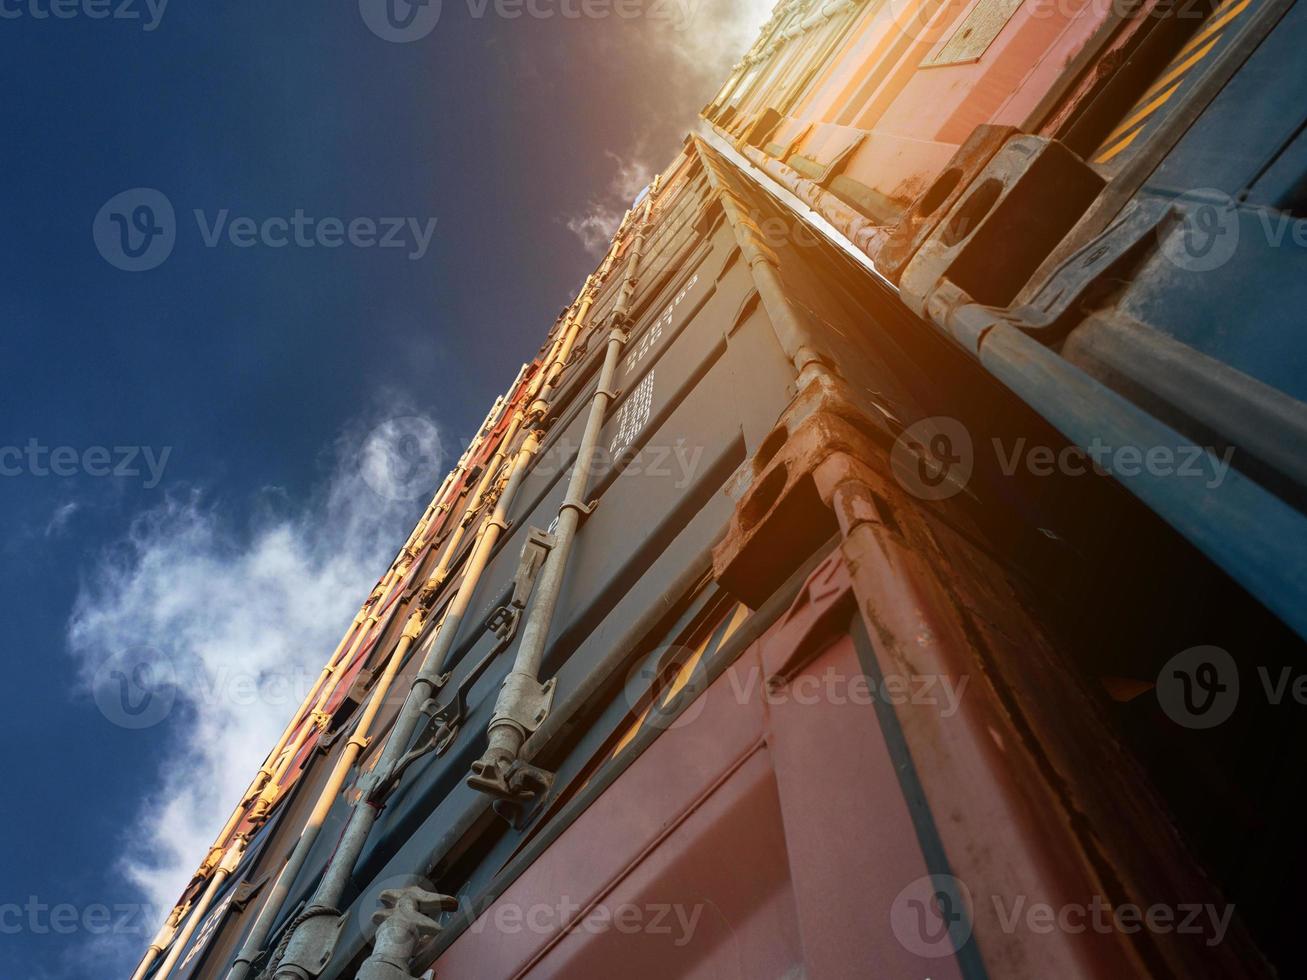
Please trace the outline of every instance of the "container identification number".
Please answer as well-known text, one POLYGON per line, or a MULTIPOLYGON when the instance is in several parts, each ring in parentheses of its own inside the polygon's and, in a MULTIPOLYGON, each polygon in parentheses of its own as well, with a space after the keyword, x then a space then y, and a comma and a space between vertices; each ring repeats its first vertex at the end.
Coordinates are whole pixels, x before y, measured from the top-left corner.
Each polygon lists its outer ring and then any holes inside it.
POLYGON ((674 310, 685 298, 698 281, 699 276, 697 271, 667 306, 659 318, 645 333, 624 359, 624 369, 628 374, 640 363, 662 336, 665 329, 670 327, 674 310))
POLYGON ((622 405, 616 416, 618 428, 610 446, 610 455, 616 457, 632 444, 650 418, 655 371, 651 369, 622 405))

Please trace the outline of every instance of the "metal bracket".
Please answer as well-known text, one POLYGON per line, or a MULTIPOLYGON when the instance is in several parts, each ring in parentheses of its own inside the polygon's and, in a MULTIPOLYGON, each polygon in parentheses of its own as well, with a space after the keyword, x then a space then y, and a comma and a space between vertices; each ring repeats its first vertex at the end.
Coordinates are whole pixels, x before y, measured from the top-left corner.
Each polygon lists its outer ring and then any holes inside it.
POLYGON ((515 634, 518 622, 532 591, 539 572, 555 543, 554 535, 535 527, 529 527, 513 582, 513 591, 508 604, 494 609, 486 623, 486 628, 495 634, 501 641, 509 639, 515 634))
MULTIPOLYGON (((529 527, 513 583, 513 590, 508 603, 495 609, 486 620, 484 627, 500 640, 462 679, 450 698, 441 706, 434 697, 426 698, 420 712, 427 717, 421 735, 411 749, 397 761, 393 769, 377 779, 367 798, 375 805, 382 805, 407 768, 420 757, 433 752, 438 758, 447 752, 460 731, 467 712, 466 700, 469 689, 512 640, 541 568, 555 543, 554 535, 535 527, 529 527)), ((442 692, 452 676, 452 670, 436 678, 434 693, 442 692)), ((542 707, 546 714, 552 700, 553 680, 543 687, 549 694, 542 707)))
POLYGON ((334 909, 319 907, 309 909, 302 913, 277 967, 277 974, 290 967, 306 978, 318 976, 330 961, 347 918, 334 909))
POLYGON ((577 511, 579 515, 579 519, 578 523, 583 522, 586 518, 590 516, 599 505, 599 500, 595 499, 588 503, 584 503, 575 501, 565 501, 560 507, 560 513, 565 510, 570 509, 577 511))
POLYGON ((452 670, 437 675, 433 680, 429 680, 420 675, 414 678, 410 685, 410 692, 420 684, 430 684, 432 688, 433 693, 438 692, 443 689, 448 682, 452 674, 452 670))
POLYGON ((428 891, 415 884, 404 888, 383 890, 378 898, 383 908, 373 913, 372 920, 377 927, 373 952, 357 972, 357 980, 412 980, 411 963, 428 943, 437 936, 441 927, 432 915, 457 910, 458 904, 454 897, 428 891))
POLYGON ((450 748, 461 729, 467 713, 467 699, 469 691, 489 666, 507 647, 512 639, 512 633, 502 638, 460 681, 450 698, 442 705, 437 705, 434 698, 428 699, 421 709, 423 714, 428 716, 420 742, 400 761, 405 765, 429 751, 440 757, 450 748))
MULTIPOLYGON (((483 757, 472 764, 466 785, 513 805, 508 813, 500 813, 512 823, 524 818, 527 805, 545 796, 553 782, 553 774, 512 757, 505 750, 492 748, 483 757)), ((493 731, 498 725, 519 729, 524 736, 536 731, 546 718, 552 705, 556 684, 554 677, 542 684, 531 674, 514 670, 504 680, 489 727, 493 731)))
MULTIPOLYGON (((485 628, 495 634, 499 641, 462 679, 444 704, 439 704, 434 696, 426 699, 420 710, 427 719, 415 744, 396 764, 394 770, 378 781, 377 787, 369 796, 374 803, 382 803, 407 768, 420 757, 432 752, 439 758, 446 753, 460 732, 467 713, 467 697, 470 689, 513 640, 523 610, 533 589, 535 580, 555 540, 553 535, 533 527, 528 529, 528 537, 514 582, 514 589, 508 605, 497 607, 486 620, 485 628)), ((437 677, 434 689, 435 694, 443 691, 453 675, 452 670, 437 677)))
POLYGON ((472 770, 466 781, 468 786, 495 798, 494 811, 516 828, 520 828, 532 817, 540 802, 546 797, 554 782, 554 774, 519 760, 515 760, 505 768, 480 761, 472 764, 472 770))
POLYGON ((782 416, 773 435, 779 443, 759 468, 753 461, 746 462, 731 480, 738 502, 726 534, 713 548, 714 576, 722 587, 755 609, 782 583, 792 567, 777 559, 776 535, 783 533, 793 549, 817 546, 832 534, 838 523, 827 502, 822 500, 811 478, 820 465, 832 455, 842 453, 857 459, 886 460, 895 435, 885 419, 869 415, 852 397, 845 382, 820 376, 806 384, 782 416))
POLYGON ((516 830, 522 830, 530 823, 542 808, 555 779, 554 774, 519 761, 510 766, 506 779, 507 788, 514 796, 496 798, 492 805, 493 811, 516 830))
MULTIPOLYGON (((427 716, 423 729, 423 734, 415 745, 386 772, 373 772, 371 784, 363 794, 370 804, 378 807, 382 806, 398 784, 404 773, 411 764, 435 748, 439 756, 456 733, 456 729, 446 732, 442 717, 443 711, 432 696, 423 701, 420 713, 427 716)), ((452 671, 436 676, 433 687, 433 693, 437 693, 444 688, 452 675, 452 671)), ((422 681, 419 677, 413 683, 412 688, 422 681)))
POLYGON ((250 879, 240 882, 232 893, 232 906, 239 911, 243 911, 254 897, 271 879, 271 873, 267 873, 256 879, 250 879))
POLYGON ((542 684, 530 674, 514 670, 509 673, 505 679, 495 706, 495 712, 490 721, 491 727, 500 722, 507 722, 519 727, 528 734, 536 731, 548 715, 551 708, 556 686, 556 678, 551 678, 542 684))
POLYGON ((1003 316, 1017 326, 1037 336, 1065 333, 1056 329, 1063 321, 1075 316, 1087 293, 1106 279, 1119 276, 1121 267, 1159 241, 1158 229, 1168 220, 1175 220, 1176 213, 1171 203, 1155 200, 1131 201, 1101 233, 1067 256, 1066 260, 1041 284, 1028 303, 1020 305, 1003 316))
POLYGON ((588 352, 588 339, 584 339, 575 343, 574 347, 570 352, 567 360, 564 366, 566 367, 581 360, 588 352))
POLYGON ((1008 307, 1044 261, 1074 227, 1104 187, 1104 178, 1060 141, 1024 134, 1012 136, 993 154, 903 267, 899 282, 901 299, 914 313, 932 320, 928 310, 932 296, 947 281, 983 306, 1008 307))

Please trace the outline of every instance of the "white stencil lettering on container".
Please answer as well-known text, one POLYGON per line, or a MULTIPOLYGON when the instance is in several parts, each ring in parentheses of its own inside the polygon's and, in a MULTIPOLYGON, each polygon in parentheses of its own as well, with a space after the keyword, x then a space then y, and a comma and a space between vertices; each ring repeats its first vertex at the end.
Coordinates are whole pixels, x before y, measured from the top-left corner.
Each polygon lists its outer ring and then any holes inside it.
POLYGON ((618 412, 616 418, 618 429, 611 443, 609 452, 612 457, 617 457, 633 443, 649 420, 651 413, 653 386, 655 373, 652 369, 631 393, 618 412))
POLYGON ((624 360, 624 370, 629 374, 643 359, 662 337, 664 330, 670 327, 674 310, 680 305, 698 281, 698 273, 695 273, 667 306, 659 318, 631 349, 624 360))

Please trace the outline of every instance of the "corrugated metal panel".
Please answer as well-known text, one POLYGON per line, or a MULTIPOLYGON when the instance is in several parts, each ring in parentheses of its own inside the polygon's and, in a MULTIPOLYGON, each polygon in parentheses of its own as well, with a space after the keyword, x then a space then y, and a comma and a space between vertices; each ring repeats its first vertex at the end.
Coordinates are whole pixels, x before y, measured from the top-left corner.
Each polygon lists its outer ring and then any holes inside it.
MULTIPOLYGON (((267 939, 261 968, 310 899, 381 756, 381 746, 462 582, 507 474, 501 462, 533 438, 541 440, 457 630, 430 713, 465 699, 457 730, 403 771, 349 873, 338 938, 318 976, 352 978, 371 947, 379 892, 419 881, 462 902, 413 965, 446 976, 1048 976, 1264 975, 1292 944, 1292 918, 1273 911, 1294 885, 1297 849, 1272 869, 1285 835, 1259 838, 1248 813, 1283 828, 1304 802, 1295 788, 1274 793, 1281 770, 1242 765, 1304 724, 1259 706, 1198 744, 1139 699, 1184 645, 1228 646, 1243 666, 1300 655, 1304 593, 1297 373, 1303 343, 1279 330, 1267 341, 1201 318, 1236 295, 1216 277, 1165 274, 1169 182, 1260 188, 1274 206, 1292 210, 1295 119, 1285 119, 1273 148, 1248 131, 1240 154, 1214 155, 1211 126, 1236 125, 1258 85, 1295 86, 1276 66, 1301 33, 1279 0, 1261 2, 1165 118, 1112 166, 1084 162, 1191 37, 1223 29, 1220 11, 1188 29, 1153 13, 1009 5, 991 17, 965 5, 836 3, 782 5, 706 114, 716 135, 692 140, 636 204, 603 263, 555 324, 347 636, 318 713, 293 720, 277 799, 239 807, 231 833, 254 837, 231 882, 265 884, 239 901, 230 881, 204 913, 175 976, 224 977, 375 684, 415 610, 423 610, 413 648, 267 939), (553 707, 522 757, 553 776, 541 799, 501 817, 468 782, 518 643, 486 628, 509 597, 528 542, 555 526, 614 326, 626 331, 586 495, 595 506, 581 521, 543 653, 553 707), (1242 452, 1220 493, 1115 473, 1179 534, 1109 480, 1018 466, 1027 443, 1058 459, 1099 430, 1126 442, 1175 436, 1159 419, 1196 438, 1227 440, 1242 452), (1230 908, 1240 907, 1217 942, 1175 930, 1013 928, 1011 904, 1230 908), (657 931, 588 930, 597 910, 669 904, 707 917, 682 944, 657 931), (962 432, 966 471, 940 493, 923 491, 923 473, 963 445, 936 435, 962 432), (886 693, 921 679, 969 692, 948 710, 886 693), (497 915, 580 905, 541 929, 507 929, 497 915), (1114 80, 1093 63, 1098 51, 1126 52, 1136 63, 1114 80), (1164 367, 1205 382, 1206 408, 1163 376, 1164 367), (795 692, 834 676, 847 690, 803 704, 795 692)), ((1267 296, 1288 280, 1297 252, 1246 250, 1230 261, 1267 296)), ((186 893, 193 900, 212 877, 221 846, 186 893)))

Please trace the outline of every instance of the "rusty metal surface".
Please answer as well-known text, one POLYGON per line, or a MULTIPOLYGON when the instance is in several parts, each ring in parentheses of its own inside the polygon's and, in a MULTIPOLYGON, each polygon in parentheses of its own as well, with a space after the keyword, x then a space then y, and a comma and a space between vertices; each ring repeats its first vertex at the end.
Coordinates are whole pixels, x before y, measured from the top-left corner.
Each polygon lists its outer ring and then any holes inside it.
POLYGON ((923 67, 936 67, 978 61, 1022 4, 1023 0, 979 0, 946 38, 941 47, 922 62, 923 67))
POLYGON ((692 722, 663 733, 656 751, 645 752, 481 918, 485 924, 536 908, 558 908, 561 895, 576 907, 549 928, 508 932, 473 925, 434 966, 439 975, 524 976, 729 976, 782 975, 800 959, 785 865, 775 859, 785 848, 773 780, 761 742, 763 732, 761 704, 738 704, 725 677, 704 694, 705 704, 692 722), (633 944, 614 928, 592 933, 583 923, 612 915, 621 905, 679 904, 689 916, 698 906, 705 930, 686 944, 660 932, 644 932, 633 944), (757 869, 747 882, 733 871, 744 867, 757 869))
MULTIPOLYGON (((435 876, 427 891, 458 895, 473 923, 438 940, 440 976, 1108 977, 1265 975, 1268 969, 1240 911, 1216 947, 1167 930, 1014 928, 1014 906, 1230 906, 1221 888, 1240 888, 1239 864, 1212 839, 1241 829, 1264 866, 1270 846, 1247 831, 1237 740, 1223 746, 1221 778, 1242 795, 1195 803, 1193 787, 1207 785, 1190 756, 1159 757, 1155 745, 1182 746, 1139 708, 1109 705, 1103 691, 1143 685, 1163 644, 1208 625, 1221 636, 1281 637, 1223 573, 1107 480, 1013 476, 987 448, 1018 439, 1069 448, 1048 420, 1127 426, 1129 411, 1093 412, 1100 389, 1058 371, 1059 357, 1016 312, 981 307, 1008 303, 1099 192, 1102 178, 1052 135, 1023 137, 1012 128, 1040 114, 1068 122, 1105 87, 1087 52, 1124 49, 1143 28, 1073 3, 1049 14, 1007 5, 835 3, 782 6, 708 114, 737 145, 730 155, 691 137, 656 190, 638 282, 613 272, 636 246, 621 232, 584 290, 586 309, 562 314, 429 525, 362 610, 322 710, 296 717, 280 796, 244 801, 224 846, 252 838, 245 859, 192 940, 194 976, 221 976, 260 904, 255 886, 277 872, 348 737, 351 720, 415 605, 438 612, 460 585, 473 533, 449 556, 445 580, 427 580, 457 526, 474 529, 497 493, 471 494, 525 417, 544 440, 455 637, 448 682, 467 696, 461 731, 403 772, 354 868, 339 945, 321 978, 352 977, 368 949, 376 892, 398 876, 435 876), (512 585, 524 545, 556 515, 614 308, 625 287, 636 293, 601 445, 610 458, 595 479, 543 661, 559 693, 535 757, 551 776, 537 810, 501 816, 463 782, 510 656, 485 625, 512 585), (931 461, 912 428, 942 419, 963 428, 975 456, 949 500, 921 493, 903 471, 931 461), (654 905, 700 909, 693 936, 614 928, 613 910, 654 905), (923 679, 961 696, 946 709, 889 696, 923 679), (572 354, 552 364, 547 406, 523 394, 574 327, 572 354), (833 248, 794 201, 823 213, 849 240, 833 248), (649 474, 679 446, 688 450, 681 482, 649 474), (865 258, 875 254, 923 319, 914 319, 865 258), (779 205, 755 179, 761 172, 793 192, 779 205), (544 907, 556 919, 532 929, 528 910, 544 907)), ((339 796, 277 922, 289 922, 317 880, 378 753, 377 740, 339 796)), ((1126 272, 1102 243, 1080 245, 1058 319, 1102 295, 1079 287, 1126 272)), ((412 658, 376 721, 384 734, 421 657, 412 658)), ((1182 528, 1192 541, 1229 531, 1191 507, 1182 528)), ((224 850, 208 857, 184 898, 203 893, 224 850)), ((1257 586, 1296 573, 1287 566, 1244 579, 1257 586)))
POLYGON ((1196 866, 1134 762, 1116 746, 1088 691, 1054 652, 1041 624, 1029 615, 1000 567, 958 535, 928 521, 897 487, 858 461, 832 456, 817 479, 834 505, 846 537, 843 546, 878 669, 886 674, 947 677, 968 690, 952 718, 910 703, 895 709, 917 772, 955 873, 972 891, 976 935, 990 970, 1002 976, 1143 976, 1170 972, 1186 976, 1264 975, 1267 968, 1238 922, 1222 944, 1209 944, 1203 937, 1141 933, 1052 930, 1043 936, 1009 928, 1002 918, 1003 897, 1064 908, 1127 904, 1233 908, 1196 866))
POLYGON ((977 128, 959 148, 944 170, 900 219, 876 254, 877 267, 890 279, 897 282, 904 269, 927 238, 931 235, 990 160, 1017 131, 1012 127, 997 127, 986 125, 977 128))
POLYGON ((435 964, 436 975, 706 977, 796 976, 837 980, 860 975, 961 977, 953 962, 914 954, 897 936, 891 912, 899 885, 927 873, 905 801, 884 789, 895 784, 894 764, 865 699, 811 704, 800 692, 832 672, 853 680, 861 674, 847 628, 851 584, 838 553, 813 571, 793 607, 700 696, 480 918, 435 964), (622 907, 648 908, 657 903, 702 912, 701 924, 682 944, 654 932, 625 937, 595 924, 622 907), (575 901, 566 927, 504 933, 493 924, 530 910, 554 907, 561 890, 575 901), (827 802, 832 784, 843 786, 844 806, 830 807, 827 802))

